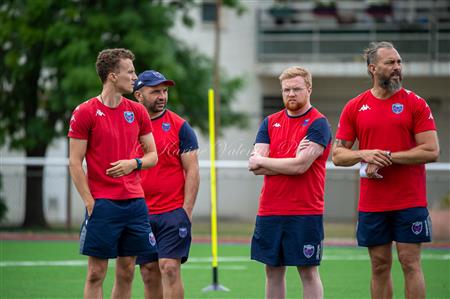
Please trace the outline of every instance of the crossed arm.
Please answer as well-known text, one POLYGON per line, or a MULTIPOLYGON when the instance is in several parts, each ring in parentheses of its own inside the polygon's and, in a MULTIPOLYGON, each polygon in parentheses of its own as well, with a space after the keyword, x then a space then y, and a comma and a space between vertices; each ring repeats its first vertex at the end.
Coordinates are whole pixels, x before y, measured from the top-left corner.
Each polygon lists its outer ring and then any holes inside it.
POLYGON ((392 163, 410 165, 434 162, 438 159, 440 150, 436 131, 425 131, 415 135, 416 146, 408 150, 404 151, 393 152, 391 153, 386 150, 377 149, 363 150, 352 150, 352 148, 354 141, 349 141, 338 139, 334 143, 332 151, 332 159, 334 164, 338 166, 351 166, 362 161, 368 163, 367 173, 370 179, 379 169, 391 165, 392 163))
POLYGON ((324 147, 321 145, 306 139, 303 139, 298 146, 296 156, 292 158, 269 158, 269 144, 259 143, 255 143, 254 150, 249 159, 249 164, 248 168, 256 175, 297 175, 302 174, 307 171, 312 164, 324 151, 324 147))

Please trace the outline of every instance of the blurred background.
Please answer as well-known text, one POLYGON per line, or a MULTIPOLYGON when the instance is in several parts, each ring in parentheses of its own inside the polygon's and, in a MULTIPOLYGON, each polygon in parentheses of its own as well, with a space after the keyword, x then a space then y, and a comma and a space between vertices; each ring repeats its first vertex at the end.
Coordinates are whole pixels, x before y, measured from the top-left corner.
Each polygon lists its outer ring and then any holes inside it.
MULTIPOLYGON (((252 149, 255 136, 260 123, 266 116, 283 108, 278 77, 285 68, 294 65, 306 67, 313 75, 312 104, 325 114, 335 132, 340 113, 346 102, 372 86, 361 52, 373 41, 391 41, 403 57, 403 86, 426 99, 432 110, 438 128, 441 150, 440 162, 427 165, 428 200, 432 214, 435 238, 450 240, 450 1, 442 0, 288 1, 219 0, 213 1, 145 1, 93 0, 2 1, 0 6, 0 226, 2 230, 21 228, 50 228, 77 229, 84 215, 84 206, 69 177, 67 166, 67 127, 72 110, 80 103, 101 92, 101 84, 95 72, 95 59, 103 48, 122 47, 132 50, 136 56, 135 66, 137 72, 155 68, 177 84, 169 90, 169 107, 190 121, 200 140, 201 186, 194 212, 194 223, 207 223, 210 214, 209 155, 207 112, 207 92, 210 87, 216 88, 216 127, 220 134, 217 139, 218 197, 219 227, 226 226, 237 231, 250 231, 256 214, 262 178, 248 173, 246 160, 252 149)), ((328 162, 325 220, 330 228, 346 225, 352 228, 355 223, 359 184, 357 168, 337 168, 328 162)))

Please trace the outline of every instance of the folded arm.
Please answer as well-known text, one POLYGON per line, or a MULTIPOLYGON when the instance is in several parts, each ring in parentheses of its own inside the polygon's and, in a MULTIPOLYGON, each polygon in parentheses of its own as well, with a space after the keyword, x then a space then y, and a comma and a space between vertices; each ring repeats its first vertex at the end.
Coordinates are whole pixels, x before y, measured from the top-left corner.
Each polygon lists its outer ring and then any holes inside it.
POLYGON ((304 139, 300 142, 295 158, 271 158, 261 155, 257 152, 249 158, 249 165, 256 169, 262 169, 269 173, 288 175, 297 175, 302 174, 307 171, 312 164, 324 151, 324 147, 317 143, 304 139))
POLYGON ((255 158, 256 156, 260 156, 267 157, 269 154, 269 149, 270 145, 265 143, 257 143, 254 145, 254 149, 249 159, 249 163, 248 167, 249 171, 251 171, 256 175, 275 175, 279 174, 279 173, 263 168, 256 164, 255 158))

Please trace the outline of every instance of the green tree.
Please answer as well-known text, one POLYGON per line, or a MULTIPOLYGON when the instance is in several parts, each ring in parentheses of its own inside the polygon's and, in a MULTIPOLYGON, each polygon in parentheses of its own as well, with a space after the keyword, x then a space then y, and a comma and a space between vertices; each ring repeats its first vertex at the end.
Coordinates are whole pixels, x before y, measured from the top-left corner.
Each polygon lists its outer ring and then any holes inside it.
MULTIPOLYGON (((177 14, 181 13, 185 24, 193 24, 188 15, 189 10, 195 5, 195 1, 167 1, 75 0, 11 0, 0 3, 0 144, 13 149, 23 150, 27 157, 44 157, 48 147, 55 138, 66 135, 71 111, 80 103, 99 93, 101 85, 95 71, 95 61, 98 54, 104 48, 124 47, 133 51, 136 55, 135 68, 139 72, 150 68, 160 70, 177 83, 170 96, 170 107, 187 117, 193 125, 205 132, 207 128, 207 90, 211 85, 212 63, 210 59, 200 54, 172 36, 169 31, 173 27, 177 14)), ((26 207, 24 227, 47 227, 43 211, 42 166, 26 166, 26 207)), ((221 117, 223 126, 246 124, 244 114, 231 110, 230 104, 243 82, 236 79, 223 79, 221 97, 221 117)), ((238 1, 230 0, 225 3, 236 8, 238 12, 243 11, 238 1)))

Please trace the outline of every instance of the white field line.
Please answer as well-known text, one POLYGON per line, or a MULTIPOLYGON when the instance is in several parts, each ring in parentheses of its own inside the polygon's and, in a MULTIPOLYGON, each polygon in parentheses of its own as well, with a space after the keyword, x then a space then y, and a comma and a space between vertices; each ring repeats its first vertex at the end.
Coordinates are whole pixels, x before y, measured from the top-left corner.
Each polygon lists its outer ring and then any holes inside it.
MULTIPOLYGON (((87 266, 87 260, 66 260, 64 261, 4 261, 0 262, 0 267, 27 267, 50 266, 87 266)), ((369 259, 367 254, 362 255, 325 255, 323 258, 324 261, 365 261, 369 259)), ((198 269, 211 268, 207 265, 195 265, 193 264, 211 263, 212 259, 209 257, 192 257, 188 259, 188 264, 181 266, 186 269, 198 269)), ((231 256, 229 257, 219 257, 219 263, 239 263, 252 262, 248 256, 231 256)), ((422 254, 422 260, 439 260, 446 261, 450 260, 450 254, 438 255, 440 254, 422 254)), ((220 267, 221 269, 238 270, 247 267, 240 265, 241 266, 228 265, 220 267)), ((115 263, 113 259, 108 265, 112 267, 115 263)))

